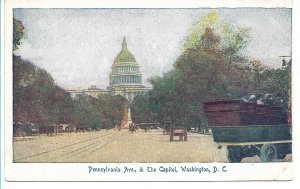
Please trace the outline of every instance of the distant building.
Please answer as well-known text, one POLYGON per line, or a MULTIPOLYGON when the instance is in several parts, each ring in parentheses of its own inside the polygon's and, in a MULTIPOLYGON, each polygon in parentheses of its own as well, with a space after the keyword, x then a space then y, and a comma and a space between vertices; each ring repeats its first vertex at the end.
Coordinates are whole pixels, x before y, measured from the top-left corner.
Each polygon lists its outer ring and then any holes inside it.
POLYGON ((96 85, 91 85, 91 87, 85 90, 84 89, 84 94, 89 95, 94 97, 98 97, 98 95, 103 95, 108 94, 108 91, 106 90, 97 88, 96 85))
POLYGON ((140 71, 140 67, 136 61, 134 56, 128 49, 126 39, 124 36, 122 44, 122 48, 120 52, 116 57, 112 65, 112 70, 109 76, 109 85, 106 90, 102 89, 99 89, 94 85, 87 89, 82 90, 78 89, 67 90, 73 98, 77 98, 83 95, 89 95, 95 97, 99 95, 107 94, 112 95, 120 95, 124 97, 130 101, 137 95, 141 94, 145 94, 150 88, 146 87, 142 85, 142 74, 140 71))
POLYGON ((75 89, 65 90, 70 93, 71 97, 76 99, 82 96, 87 95, 97 98, 100 95, 104 95, 109 94, 107 90, 97 88, 95 85, 92 85, 90 88, 86 89, 75 89))

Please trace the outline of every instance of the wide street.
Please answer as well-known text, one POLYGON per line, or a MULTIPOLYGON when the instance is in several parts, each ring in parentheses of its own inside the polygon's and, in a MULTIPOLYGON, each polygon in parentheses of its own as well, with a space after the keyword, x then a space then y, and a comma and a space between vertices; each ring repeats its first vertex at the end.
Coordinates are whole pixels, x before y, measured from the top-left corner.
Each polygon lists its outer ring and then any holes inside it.
MULTIPOLYGON (((51 136, 44 135, 15 139, 13 143, 13 152, 14 162, 73 162, 116 163, 168 163, 191 162, 228 162, 226 155, 226 148, 218 149, 218 144, 215 143, 211 135, 207 135, 194 133, 188 133, 188 138, 187 142, 176 140, 170 143, 168 135, 164 135, 161 129, 147 131, 139 130, 131 134, 126 128, 120 131, 116 130, 103 130, 96 132, 66 133, 61 133, 51 136)), ((241 162, 260 162, 259 157, 255 156, 250 158, 244 158, 241 162)), ((291 155, 288 155, 283 161, 291 161, 291 155)))

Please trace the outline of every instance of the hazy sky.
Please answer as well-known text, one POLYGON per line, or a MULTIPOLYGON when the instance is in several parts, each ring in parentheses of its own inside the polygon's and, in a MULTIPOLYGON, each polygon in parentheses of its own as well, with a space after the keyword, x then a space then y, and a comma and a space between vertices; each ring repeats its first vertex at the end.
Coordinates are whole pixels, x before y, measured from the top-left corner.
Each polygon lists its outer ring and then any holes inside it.
MULTIPOLYGON (((149 86, 147 79, 153 75, 161 75, 171 69, 174 62, 181 52, 183 40, 188 34, 191 27, 204 15, 211 11, 211 9, 14 9, 14 17, 22 21, 25 28, 26 37, 23 43, 15 53, 32 62, 38 66, 45 69, 51 74, 58 85, 67 89, 80 87, 85 88, 95 84, 100 88, 107 88, 109 81, 109 75, 113 61, 121 49, 122 36, 126 36, 129 50, 133 53, 141 68, 144 85, 149 86)), ((291 54, 291 9, 284 9, 240 8, 238 9, 217 9, 218 16, 236 25, 250 27, 252 40, 244 54, 250 58, 258 58, 266 65, 278 67, 282 61, 278 56, 291 54)))

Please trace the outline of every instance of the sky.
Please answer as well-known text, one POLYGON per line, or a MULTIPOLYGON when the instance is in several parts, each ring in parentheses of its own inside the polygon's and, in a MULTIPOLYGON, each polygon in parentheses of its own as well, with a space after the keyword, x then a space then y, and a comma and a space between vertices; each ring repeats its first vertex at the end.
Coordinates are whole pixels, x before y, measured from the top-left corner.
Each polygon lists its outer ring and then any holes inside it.
MULTIPOLYGON (((105 89, 109 84, 109 75, 114 58, 120 52, 122 40, 126 36, 128 48, 140 65, 143 76, 143 82, 144 86, 150 86, 148 80, 151 76, 160 75, 170 70, 177 57, 181 54, 184 40, 195 23, 213 9, 14 9, 14 17, 21 21, 25 28, 25 40, 14 53, 48 71, 58 85, 66 89, 85 89, 93 85, 105 89)), ((220 19, 228 21, 237 26, 251 27, 251 41, 243 54, 250 59, 259 59, 265 65, 276 68, 282 64, 279 56, 292 54, 291 44, 292 40, 291 31, 291 10, 280 8, 273 9, 253 8, 243 8, 231 9, 221 8, 216 10, 220 19)))

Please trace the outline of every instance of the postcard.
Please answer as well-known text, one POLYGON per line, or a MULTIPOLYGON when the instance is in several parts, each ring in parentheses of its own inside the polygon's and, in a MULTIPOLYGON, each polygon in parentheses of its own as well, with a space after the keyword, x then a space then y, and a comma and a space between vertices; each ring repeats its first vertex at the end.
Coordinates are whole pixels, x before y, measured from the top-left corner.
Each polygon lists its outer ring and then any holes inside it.
POLYGON ((5 169, 4 176, 7 181, 239 181, 262 180, 293 180, 292 63, 292 7, 290 1, 272 1, 263 3, 258 1, 231 1, 215 4, 203 1, 189 6, 172 4, 156 6, 127 4, 114 5, 101 2, 76 0, 71 3, 67 1, 46 1, 42 4, 38 1, 5 1, 5 28, 4 103, 5 169))

